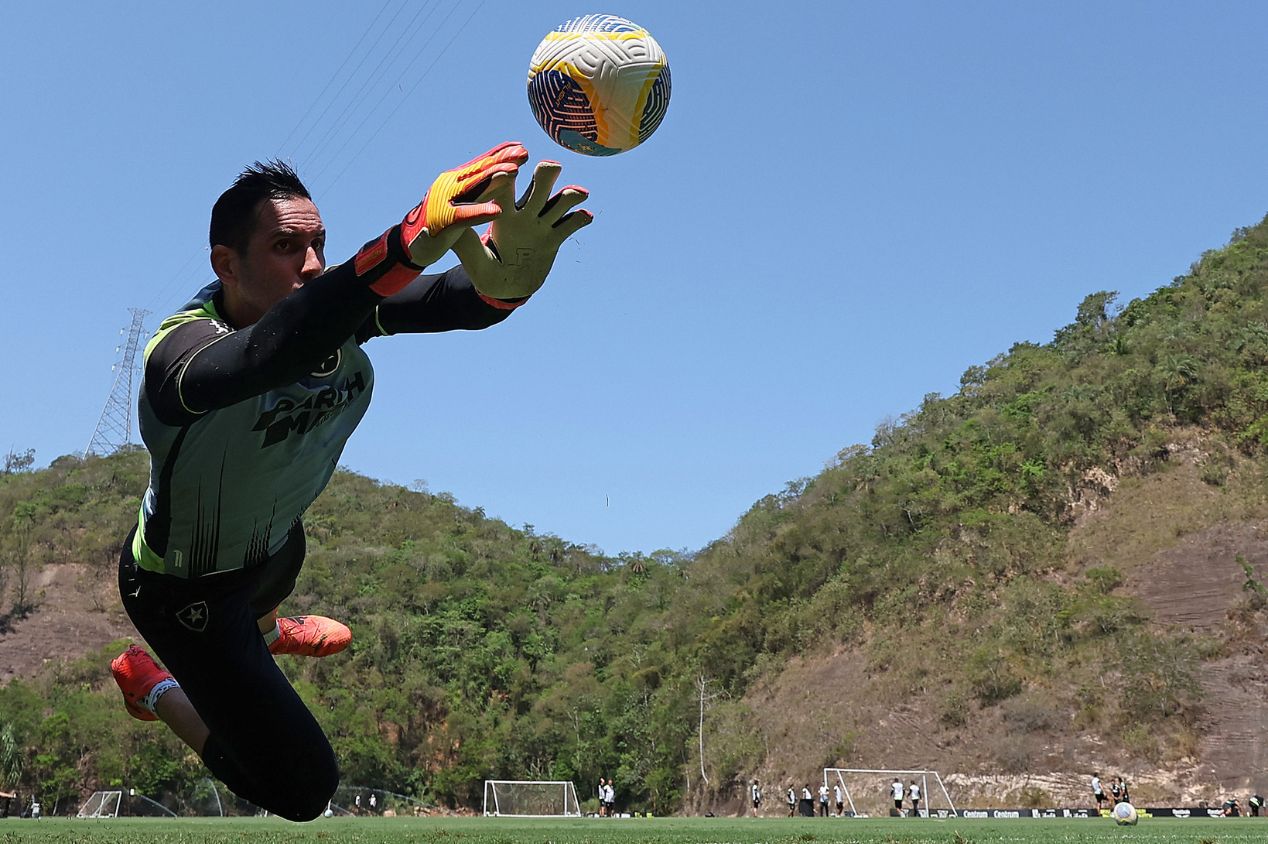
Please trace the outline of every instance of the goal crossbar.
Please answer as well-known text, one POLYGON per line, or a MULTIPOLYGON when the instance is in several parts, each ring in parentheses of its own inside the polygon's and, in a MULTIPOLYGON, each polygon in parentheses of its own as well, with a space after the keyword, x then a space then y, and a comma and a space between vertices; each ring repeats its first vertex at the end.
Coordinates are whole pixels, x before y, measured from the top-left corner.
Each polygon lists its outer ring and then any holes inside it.
MULTIPOLYGON (((929 778, 933 779, 941 792, 952 814, 958 814, 942 779, 937 771, 925 769, 914 770, 894 769, 867 769, 829 768, 825 767, 823 771, 824 785, 828 786, 833 775, 840 784, 850 808, 851 814, 858 814, 846 778, 842 775, 849 774, 860 775, 917 776, 921 777, 921 794, 927 802, 931 793, 928 787, 929 778)), ((927 803, 925 811, 929 811, 927 803)))
POLYGON ((581 812, 574 784, 570 781, 486 780, 484 788, 483 811, 484 816, 530 818, 581 817, 581 812))

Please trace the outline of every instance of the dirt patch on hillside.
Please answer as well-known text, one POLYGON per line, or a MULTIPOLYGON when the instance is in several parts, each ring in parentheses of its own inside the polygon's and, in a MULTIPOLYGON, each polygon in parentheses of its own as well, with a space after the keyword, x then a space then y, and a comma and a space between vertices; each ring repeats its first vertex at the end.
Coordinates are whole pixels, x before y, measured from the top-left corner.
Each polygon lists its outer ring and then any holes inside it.
POLYGON ((1268 577, 1268 531, 1258 523, 1223 523, 1178 539, 1174 546, 1158 554, 1150 561, 1132 574, 1129 592, 1143 600, 1156 622, 1201 633, 1214 633, 1228 623, 1228 612, 1246 596, 1246 574, 1236 558, 1241 557, 1252 566, 1256 578, 1262 581, 1268 577))
MULTIPOLYGON (((799 789, 808 782, 814 793, 826 767, 938 770, 956 806, 1017 806, 1042 794, 1047 805, 1079 806, 1087 803, 1087 777, 1078 760, 1099 760, 1104 752, 1095 736, 1077 736, 1065 723, 1052 723, 1041 731, 1021 732, 1000 707, 976 711, 967 725, 951 727, 937 717, 939 693, 934 690, 895 702, 883 673, 868 672, 865 652, 849 648, 829 657, 795 658, 774 682, 757 687, 745 699, 754 712, 753 724, 772 749, 757 777, 781 794, 789 784, 799 789), (1036 774, 998 775, 1000 770, 1026 770, 1036 774)), ((887 812, 890 776, 876 774, 850 776, 848 783, 857 811, 874 814, 887 812)), ((929 807, 937 809, 948 805, 933 777, 927 778, 929 807)))
POLYGON ((100 569, 77 563, 50 564, 40 571, 35 580, 36 609, 26 618, 14 621, 8 631, 0 636, 0 686, 16 677, 32 677, 45 663, 79 658, 117 639, 136 635, 119 602, 117 587, 113 578, 103 578, 100 569))
POLYGON ((1238 637, 1234 618, 1249 596, 1246 572, 1238 561, 1239 557, 1251 566, 1254 578, 1262 583, 1268 578, 1268 530, 1257 524, 1221 524, 1180 539, 1175 547, 1159 555, 1136 573, 1140 585, 1135 591, 1157 623, 1213 637, 1229 644, 1229 656, 1205 664, 1198 680, 1201 686, 1204 715, 1198 765, 1210 776, 1231 787, 1261 787, 1268 778, 1268 747, 1263 739, 1264 725, 1268 723, 1268 654, 1263 643, 1263 613, 1250 615, 1253 628, 1238 637))
MULTIPOLYGON (((1094 770, 1106 777, 1121 773, 1131 781, 1136 802, 1197 804, 1268 787, 1268 645, 1268 611, 1246 612, 1247 576, 1236 558, 1249 562, 1256 580, 1268 585, 1268 518, 1257 498, 1203 484, 1195 465, 1179 465, 1155 476, 1126 479, 1070 535, 1071 574, 1091 566, 1115 566, 1125 576, 1119 594, 1134 596, 1153 623, 1220 642, 1223 653, 1203 664, 1199 677, 1202 711, 1195 748, 1177 763, 1158 766, 1132 757, 1118 737, 1075 728, 1074 706, 1061 689, 1032 689, 997 706, 973 710, 963 725, 949 728, 936 714, 945 689, 898 695, 881 671, 869 671, 866 647, 843 649, 834 654, 791 659, 779 677, 754 687, 744 700, 754 712, 753 725, 765 739, 769 752, 755 775, 780 797, 787 785, 818 787, 823 767, 935 769, 941 772, 956 804, 982 806, 1050 804, 1080 807, 1089 803, 1089 777, 1094 770), (1026 696, 1035 698, 1034 712, 1048 712, 1048 722, 1026 730, 1026 696)), ((888 777, 873 775, 860 781, 868 811, 884 811, 888 777)))

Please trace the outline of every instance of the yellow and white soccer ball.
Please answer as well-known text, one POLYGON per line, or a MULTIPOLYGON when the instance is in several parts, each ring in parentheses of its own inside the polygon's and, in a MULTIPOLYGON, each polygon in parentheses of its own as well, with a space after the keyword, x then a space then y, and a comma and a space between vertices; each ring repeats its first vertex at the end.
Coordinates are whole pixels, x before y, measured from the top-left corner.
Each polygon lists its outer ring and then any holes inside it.
POLYGON ((1134 806, 1127 802, 1119 802, 1114 806, 1111 814, 1116 824, 1122 826, 1129 826, 1136 825, 1138 821, 1138 813, 1134 806))
POLYGON ((528 76, 528 98, 535 118, 551 138, 568 149, 591 156, 607 156, 626 151, 646 141, 663 120, 669 103, 671 87, 669 66, 664 51, 647 30, 620 16, 592 13, 567 21, 548 33, 532 56, 528 76))

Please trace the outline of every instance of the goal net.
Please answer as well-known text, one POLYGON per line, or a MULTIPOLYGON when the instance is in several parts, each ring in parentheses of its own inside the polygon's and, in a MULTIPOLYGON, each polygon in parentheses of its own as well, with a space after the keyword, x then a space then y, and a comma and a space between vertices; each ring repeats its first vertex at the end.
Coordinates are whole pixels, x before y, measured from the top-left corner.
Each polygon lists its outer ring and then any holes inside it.
POLYGON ((846 810, 852 815, 859 816, 888 814, 895 801, 891 790, 894 782, 899 782, 902 787, 903 814, 911 813, 911 782, 919 787, 920 803, 919 814, 923 816, 942 811, 956 816, 957 811, 938 771, 929 770, 861 769, 824 768, 824 784, 831 790, 835 786, 841 789, 846 810))
POLYGON ((483 811, 484 816, 510 817, 581 817, 581 812, 574 785, 569 781, 517 781, 485 780, 483 811))
POLYGON ((79 808, 76 817, 81 818, 112 818, 118 815, 123 791, 117 790, 110 791, 95 791, 79 808))

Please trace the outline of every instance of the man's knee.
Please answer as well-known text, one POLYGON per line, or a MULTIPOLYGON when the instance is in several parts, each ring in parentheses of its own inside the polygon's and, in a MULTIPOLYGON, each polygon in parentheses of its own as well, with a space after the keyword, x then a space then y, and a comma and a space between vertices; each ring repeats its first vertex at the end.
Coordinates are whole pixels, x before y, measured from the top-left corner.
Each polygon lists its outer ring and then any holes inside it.
POLYGON ((208 768, 237 794, 269 812, 294 821, 312 820, 323 812, 338 786, 339 772, 334 753, 324 736, 317 734, 305 746, 293 741, 283 745, 274 744, 264 747, 247 744, 245 753, 241 743, 235 748, 213 731, 204 746, 203 759, 208 768))
POLYGON ((290 771, 291 765, 282 764, 276 773, 277 779, 274 785, 274 792, 277 796, 275 813, 293 821, 309 821, 321 816, 339 785, 339 772, 333 755, 319 764, 308 763, 303 770, 290 771))

